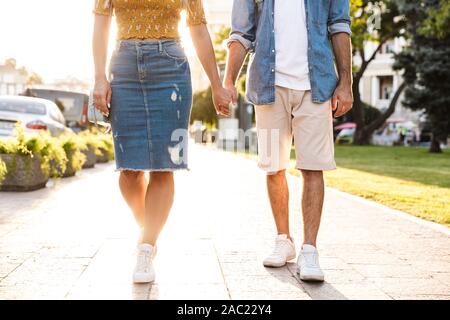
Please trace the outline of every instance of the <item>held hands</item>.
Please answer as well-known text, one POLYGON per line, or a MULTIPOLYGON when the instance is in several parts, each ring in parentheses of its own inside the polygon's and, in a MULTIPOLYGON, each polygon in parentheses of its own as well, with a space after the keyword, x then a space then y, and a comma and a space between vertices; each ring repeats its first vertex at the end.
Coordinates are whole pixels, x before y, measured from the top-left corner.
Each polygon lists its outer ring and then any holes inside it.
POLYGON ((111 100, 111 89, 110 84, 106 78, 101 78, 103 79, 96 79, 93 93, 94 101, 94 106, 101 112, 106 116, 109 116, 109 110, 108 105, 110 104, 111 100))
POLYGON ((340 83, 336 89, 333 96, 332 101, 332 110, 335 112, 334 117, 337 118, 345 114, 352 109, 353 103, 353 98, 352 87, 350 83, 346 84, 342 84, 340 83))
POLYGON ((212 88, 213 100, 214 104, 217 114, 223 116, 227 117, 231 116, 230 105, 232 101, 232 94, 222 86, 218 85, 219 86, 212 88))

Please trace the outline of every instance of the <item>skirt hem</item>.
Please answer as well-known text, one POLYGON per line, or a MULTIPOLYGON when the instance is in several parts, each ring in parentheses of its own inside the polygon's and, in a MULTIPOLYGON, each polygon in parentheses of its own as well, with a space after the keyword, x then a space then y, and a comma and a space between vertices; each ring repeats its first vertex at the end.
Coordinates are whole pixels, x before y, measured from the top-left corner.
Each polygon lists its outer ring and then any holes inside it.
POLYGON ((166 172, 185 171, 190 171, 190 168, 169 168, 151 169, 138 169, 132 168, 120 167, 115 169, 115 172, 128 171, 132 171, 139 172, 137 171, 148 172, 166 172))

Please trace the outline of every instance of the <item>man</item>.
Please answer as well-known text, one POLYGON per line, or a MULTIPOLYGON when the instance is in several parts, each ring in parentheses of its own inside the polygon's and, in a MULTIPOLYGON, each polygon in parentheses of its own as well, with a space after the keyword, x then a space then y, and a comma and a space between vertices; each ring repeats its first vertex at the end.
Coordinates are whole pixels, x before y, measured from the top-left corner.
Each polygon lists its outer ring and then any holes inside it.
POLYGON ((251 53, 247 84, 247 99, 255 105, 259 153, 259 166, 267 172, 267 189, 278 234, 273 252, 263 261, 266 267, 281 267, 296 256, 295 246, 289 231, 289 193, 285 172, 289 164, 292 142, 294 138, 296 157, 296 168, 302 171, 303 183, 302 205, 304 228, 304 241, 298 257, 299 274, 302 280, 323 281, 324 275, 319 264, 316 242, 321 217, 324 195, 323 171, 335 169, 332 118, 341 116, 351 109, 353 101, 352 88, 349 0, 234 0, 232 16, 232 30, 228 44, 229 50, 224 86, 233 93, 233 100, 238 99, 235 84, 247 53, 251 53), (334 60, 337 66, 337 78, 334 60))

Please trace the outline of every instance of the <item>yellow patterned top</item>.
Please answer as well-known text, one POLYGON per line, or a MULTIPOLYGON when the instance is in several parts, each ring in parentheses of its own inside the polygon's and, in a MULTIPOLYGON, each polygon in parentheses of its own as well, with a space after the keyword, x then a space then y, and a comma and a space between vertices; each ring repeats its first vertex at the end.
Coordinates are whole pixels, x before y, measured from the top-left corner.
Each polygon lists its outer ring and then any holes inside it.
POLYGON ((206 20, 203 7, 202 0, 95 0, 94 14, 111 15, 115 14, 118 28, 118 39, 122 40, 127 39, 170 39, 179 38, 178 25, 181 18, 180 13, 185 8, 187 12, 187 23, 189 26, 201 24, 206 24, 206 20))

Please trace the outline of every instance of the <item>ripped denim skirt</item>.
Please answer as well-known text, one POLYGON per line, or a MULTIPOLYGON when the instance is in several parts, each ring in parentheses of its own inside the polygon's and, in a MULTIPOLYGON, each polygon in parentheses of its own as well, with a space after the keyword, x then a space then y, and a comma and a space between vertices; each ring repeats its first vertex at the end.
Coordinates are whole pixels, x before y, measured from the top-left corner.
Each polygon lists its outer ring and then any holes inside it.
POLYGON ((149 171, 173 171, 188 168, 187 157, 188 127, 192 103, 192 87, 189 63, 179 40, 119 40, 111 59, 110 68, 112 94, 110 116, 114 143, 116 170, 149 171))

